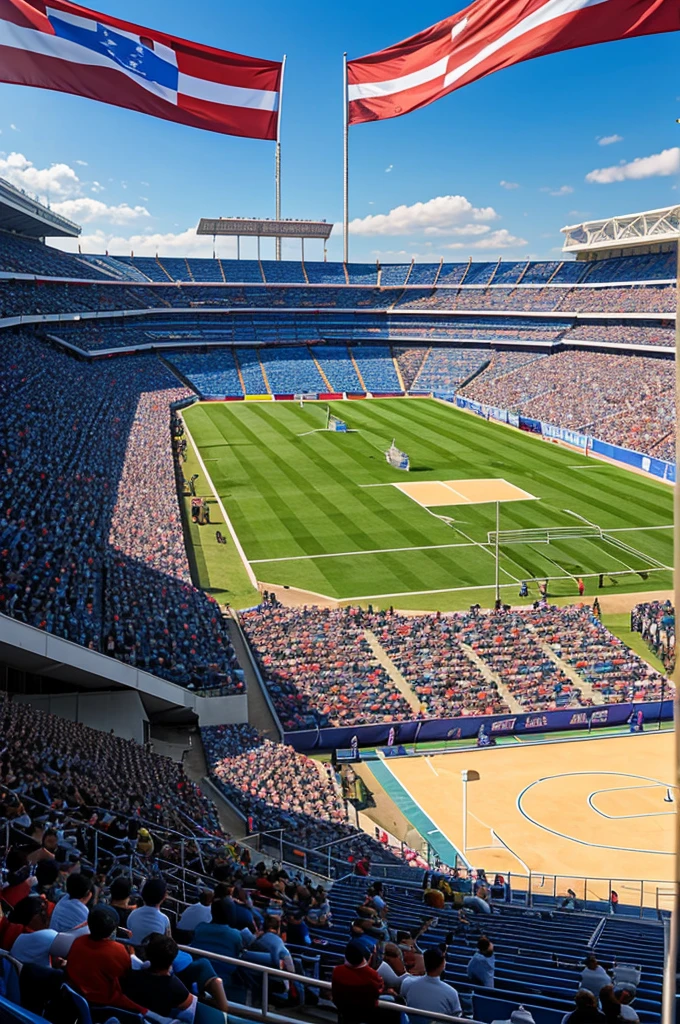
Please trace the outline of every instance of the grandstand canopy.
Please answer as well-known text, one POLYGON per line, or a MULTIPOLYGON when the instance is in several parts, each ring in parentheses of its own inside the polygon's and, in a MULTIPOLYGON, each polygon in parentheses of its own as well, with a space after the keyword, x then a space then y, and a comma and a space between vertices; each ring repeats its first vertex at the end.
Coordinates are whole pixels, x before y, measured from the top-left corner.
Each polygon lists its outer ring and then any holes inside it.
POLYGON ((680 233, 680 205, 655 210, 600 220, 587 221, 560 229, 566 235, 562 251, 573 254, 580 260, 592 260, 627 255, 637 255, 668 250, 677 244, 680 233))
POLYGON ((17 188, 4 179, 0 179, 0 229, 17 233, 34 238, 55 237, 77 237, 81 231, 80 226, 53 211, 26 193, 17 188))
POLYGON ((325 221, 257 219, 245 218, 219 218, 215 219, 201 218, 197 230, 198 235, 215 235, 286 238, 303 239, 319 239, 328 240, 334 225, 325 221))

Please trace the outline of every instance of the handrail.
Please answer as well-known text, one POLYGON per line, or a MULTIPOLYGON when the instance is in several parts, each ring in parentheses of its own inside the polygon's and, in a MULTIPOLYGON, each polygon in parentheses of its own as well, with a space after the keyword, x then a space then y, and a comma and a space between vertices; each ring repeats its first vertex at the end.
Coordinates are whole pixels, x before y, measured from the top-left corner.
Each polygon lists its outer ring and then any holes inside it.
MULTIPOLYGON (((254 971, 263 975, 262 1002, 262 1014, 254 1019, 265 1020, 273 1020, 282 1019, 268 1012, 268 980, 270 976, 329 991, 333 988, 331 982, 294 973, 241 959, 207 951, 192 946, 178 945, 179 949, 190 954, 254 971)), ((399 1013, 406 1012, 411 1016, 457 1024, 474 1024, 470 1020, 439 1013, 434 1011, 417 1009, 384 1000, 379 1000, 377 1007, 399 1013)), ((239 1011, 238 1004, 230 1004, 232 1009, 239 1011)), ((254 1008, 248 1007, 248 1011, 252 1013, 254 1008)))

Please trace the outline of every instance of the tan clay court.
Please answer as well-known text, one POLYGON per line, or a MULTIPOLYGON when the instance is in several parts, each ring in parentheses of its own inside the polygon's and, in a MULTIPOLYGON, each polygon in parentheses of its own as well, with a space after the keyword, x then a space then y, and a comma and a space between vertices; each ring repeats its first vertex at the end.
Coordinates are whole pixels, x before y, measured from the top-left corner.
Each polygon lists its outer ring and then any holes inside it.
MULTIPOLYGON (((385 765, 436 826, 465 855, 472 866, 482 866, 488 872, 532 874, 532 889, 542 891, 541 874, 561 876, 563 894, 573 878, 611 879, 621 898, 639 899, 640 888, 623 880, 645 879, 645 903, 654 904, 658 882, 670 881, 673 876, 673 852, 676 802, 665 802, 672 777, 674 742, 673 733, 650 733, 547 743, 522 743, 430 756, 387 759, 385 765), (480 780, 467 783, 467 844, 463 852, 462 787, 461 770, 478 771, 480 780)), ((590 881, 587 887, 589 897, 607 898, 608 887, 590 881)), ((582 899, 585 884, 573 882, 573 888, 582 899)))
POLYGON ((501 478, 483 479, 398 483, 391 484, 424 507, 441 507, 462 504, 475 504, 529 500, 537 500, 535 496, 501 478))

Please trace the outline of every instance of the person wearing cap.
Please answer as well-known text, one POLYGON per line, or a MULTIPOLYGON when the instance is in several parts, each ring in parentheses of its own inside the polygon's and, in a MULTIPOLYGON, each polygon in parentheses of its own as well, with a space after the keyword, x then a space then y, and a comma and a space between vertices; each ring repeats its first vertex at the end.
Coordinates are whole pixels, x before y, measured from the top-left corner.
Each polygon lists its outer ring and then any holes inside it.
POLYGON ((385 985, 377 971, 370 967, 363 947, 351 940, 346 946, 344 963, 334 967, 331 978, 332 988, 332 999, 338 1011, 339 1024, 372 1024, 378 1017, 376 1005, 385 985))
POLYGON ((160 908, 167 895, 167 886, 164 878, 152 878, 147 880, 141 892, 143 905, 130 913, 127 922, 127 926, 131 933, 132 942, 134 946, 141 946, 148 935, 152 933, 170 934, 171 930, 170 922, 167 916, 161 912, 160 908))
POLYGON ((146 1015, 147 1008, 127 997, 122 990, 122 984, 131 970, 131 960, 129 948, 115 941, 116 930, 119 925, 119 916, 115 909, 100 903, 89 912, 88 919, 89 935, 81 936, 74 941, 69 952, 66 968, 67 981, 92 1004, 114 1007, 146 1015))
MULTIPOLYGON (((441 948, 428 948, 424 954, 424 960, 426 973, 425 977, 407 977, 402 980, 400 995, 405 999, 407 1008, 419 1009, 457 1017, 462 1015, 461 1003, 457 991, 440 978, 446 967, 446 958, 441 948)), ((420 1015, 413 1015, 409 1017, 410 1024, 433 1024, 420 1015)))
POLYGON ((470 960, 467 966, 467 977, 473 984, 490 988, 494 988, 495 957, 493 944, 486 936, 481 936, 477 943, 477 950, 470 960))

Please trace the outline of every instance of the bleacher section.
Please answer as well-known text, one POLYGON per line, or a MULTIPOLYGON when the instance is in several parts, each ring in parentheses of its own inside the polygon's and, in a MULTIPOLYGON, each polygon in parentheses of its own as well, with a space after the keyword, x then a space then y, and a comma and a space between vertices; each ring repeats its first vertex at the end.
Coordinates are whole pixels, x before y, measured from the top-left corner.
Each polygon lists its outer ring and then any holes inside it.
POLYGON ((341 392, 359 392, 364 391, 348 352, 347 346, 314 346, 311 350, 314 357, 318 362, 327 379, 332 391, 341 392))
POLYGON ((471 348, 465 349, 431 348, 412 386, 415 391, 428 391, 453 392, 474 373, 479 371, 490 357, 488 350, 471 348))
POLYGON ((81 260, 58 249, 35 240, 4 231, 0 231, 0 271, 57 277, 82 278, 100 280, 105 279, 107 275, 99 271, 87 261, 81 260))
POLYGON ((168 361, 186 378, 202 397, 244 396, 232 350, 225 348, 220 350, 204 353, 181 354, 173 355, 168 361))
POLYGON ((281 394, 292 393, 314 393, 325 392, 327 388, 312 358, 309 349, 302 347, 295 348, 282 347, 277 349, 270 349, 267 355, 266 370, 272 392, 281 394))
POLYGON ((402 390, 394 365, 390 349, 385 346, 375 345, 355 345, 351 349, 367 391, 372 392, 398 392, 402 390))

